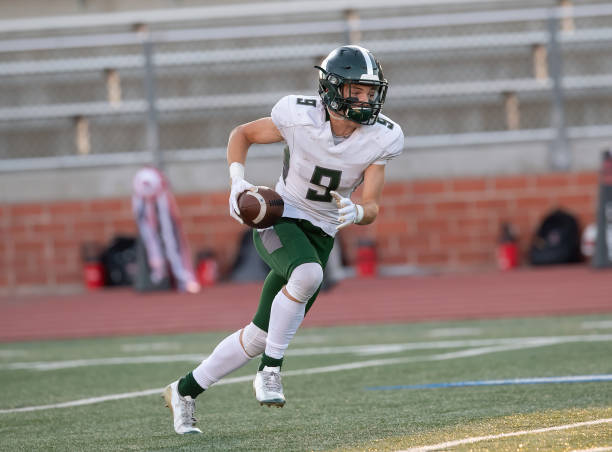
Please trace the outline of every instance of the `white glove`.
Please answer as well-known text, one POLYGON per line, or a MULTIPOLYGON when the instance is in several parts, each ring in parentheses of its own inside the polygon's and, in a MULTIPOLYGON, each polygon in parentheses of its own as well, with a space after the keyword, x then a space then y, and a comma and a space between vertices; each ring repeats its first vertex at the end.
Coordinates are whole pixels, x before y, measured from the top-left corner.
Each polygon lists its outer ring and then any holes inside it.
POLYGON ((250 190, 256 192, 258 188, 244 179, 244 166, 238 162, 234 162, 230 166, 231 190, 229 200, 229 212, 232 217, 240 223, 244 223, 240 215, 237 200, 238 196, 245 190, 250 190))
POLYGON ((363 219, 364 211, 362 206, 354 203, 350 198, 345 198, 343 197, 335 191, 330 191, 330 193, 333 197, 339 210, 338 211, 338 220, 341 224, 336 227, 336 231, 354 223, 358 223, 363 219))

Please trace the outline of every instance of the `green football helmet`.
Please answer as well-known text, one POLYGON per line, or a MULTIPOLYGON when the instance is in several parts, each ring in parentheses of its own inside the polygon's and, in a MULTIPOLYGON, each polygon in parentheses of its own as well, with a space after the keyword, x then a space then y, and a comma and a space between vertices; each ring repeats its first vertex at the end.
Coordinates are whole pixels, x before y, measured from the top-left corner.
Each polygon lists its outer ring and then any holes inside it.
POLYGON ((381 65, 367 49, 354 45, 347 45, 335 49, 324 59, 320 66, 315 66, 319 71, 319 93, 323 102, 328 109, 354 122, 365 125, 371 125, 375 123, 383 105, 387 93, 388 83, 383 74, 381 65), (351 94, 353 84, 365 85, 376 88, 366 103, 351 94))

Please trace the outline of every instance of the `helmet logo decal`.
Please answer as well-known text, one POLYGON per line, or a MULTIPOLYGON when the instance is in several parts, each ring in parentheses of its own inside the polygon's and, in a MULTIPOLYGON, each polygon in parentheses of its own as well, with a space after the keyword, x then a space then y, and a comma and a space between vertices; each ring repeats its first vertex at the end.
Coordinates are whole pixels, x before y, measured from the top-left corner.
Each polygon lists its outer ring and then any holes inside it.
MULTIPOLYGON (((374 75, 373 70, 372 62, 369 55, 369 51, 361 46, 352 45, 350 46, 345 46, 347 47, 356 49, 360 51, 365 61, 367 71, 367 75, 374 75)), ((362 78, 364 78, 363 76, 362 74, 362 78)))

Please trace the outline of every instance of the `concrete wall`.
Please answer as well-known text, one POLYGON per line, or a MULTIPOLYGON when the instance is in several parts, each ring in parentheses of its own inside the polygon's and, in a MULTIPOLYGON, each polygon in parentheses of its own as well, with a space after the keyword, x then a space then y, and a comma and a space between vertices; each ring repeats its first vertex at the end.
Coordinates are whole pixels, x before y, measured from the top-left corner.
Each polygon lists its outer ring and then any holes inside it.
MULTIPOLYGON (((401 156, 392 162, 386 169, 386 181, 397 182, 430 179, 506 176, 511 175, 544 174, 551 171, 549 163, 549 144, 545 142, 527 142, 486 145, 457 146, 442 148, 419 149, 410 147, 410 137, 406 137, 408 147, 401 156)), ((21 171, 1 173, 0 182, 0 203, 10 203, 49 202, 65 200, 86 200, 129 197, 131 193, 131 179, 140 166, 133 165, 32 171, 21 171)), ((167 163, 165 169, 175 192, 179 194, 216 192, 227 189, 228 180, 225 153, 221 148, 211 160, 167 163)), ((247 162, 247 178, 256 184, 274 186, 282 167, 282 146, 277 145, 269 147, 252 147, 247 162)), ((571 142, 572 160, 571 172, 595 171, 599 168, 602 149, 612 148, 612 139, 582 139, 571 142)))

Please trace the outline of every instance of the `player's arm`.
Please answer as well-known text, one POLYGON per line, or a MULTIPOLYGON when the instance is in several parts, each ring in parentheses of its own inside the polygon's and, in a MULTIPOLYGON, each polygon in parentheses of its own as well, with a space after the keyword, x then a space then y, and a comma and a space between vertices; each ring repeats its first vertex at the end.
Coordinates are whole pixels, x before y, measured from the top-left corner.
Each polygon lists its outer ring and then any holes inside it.
POLYGON ((229 201, 229 211, 231 216, 239 222, 244 223, 240 217, 237 200, 238 195, 246 190, 257 191, 257 187, 248 182, 244 179, 245 171, 244 165, 249 148, 253 144, 267 144, 282 141, 283 137, 269 116, 238 126, 231 131, 229 138, 227 150, 227 159, 229 166, 231 189, 229 201))
POLYGON ((385 165, 377 164, 372 164, 364 171, 364 177, 362 197, 363 217, 357 224, 364 225, 374 222, 378 214, 382 195, 382 191, 384 183, 385 165))
POLYGON ((268 144, 282 141, 283 137, 270 117, 266 117, 244 124, 240 125, 233 129, 230 134, 227 149, 227 158, 229 166, 236 161, 244 166, 248 150, 251 144, 268 144))

